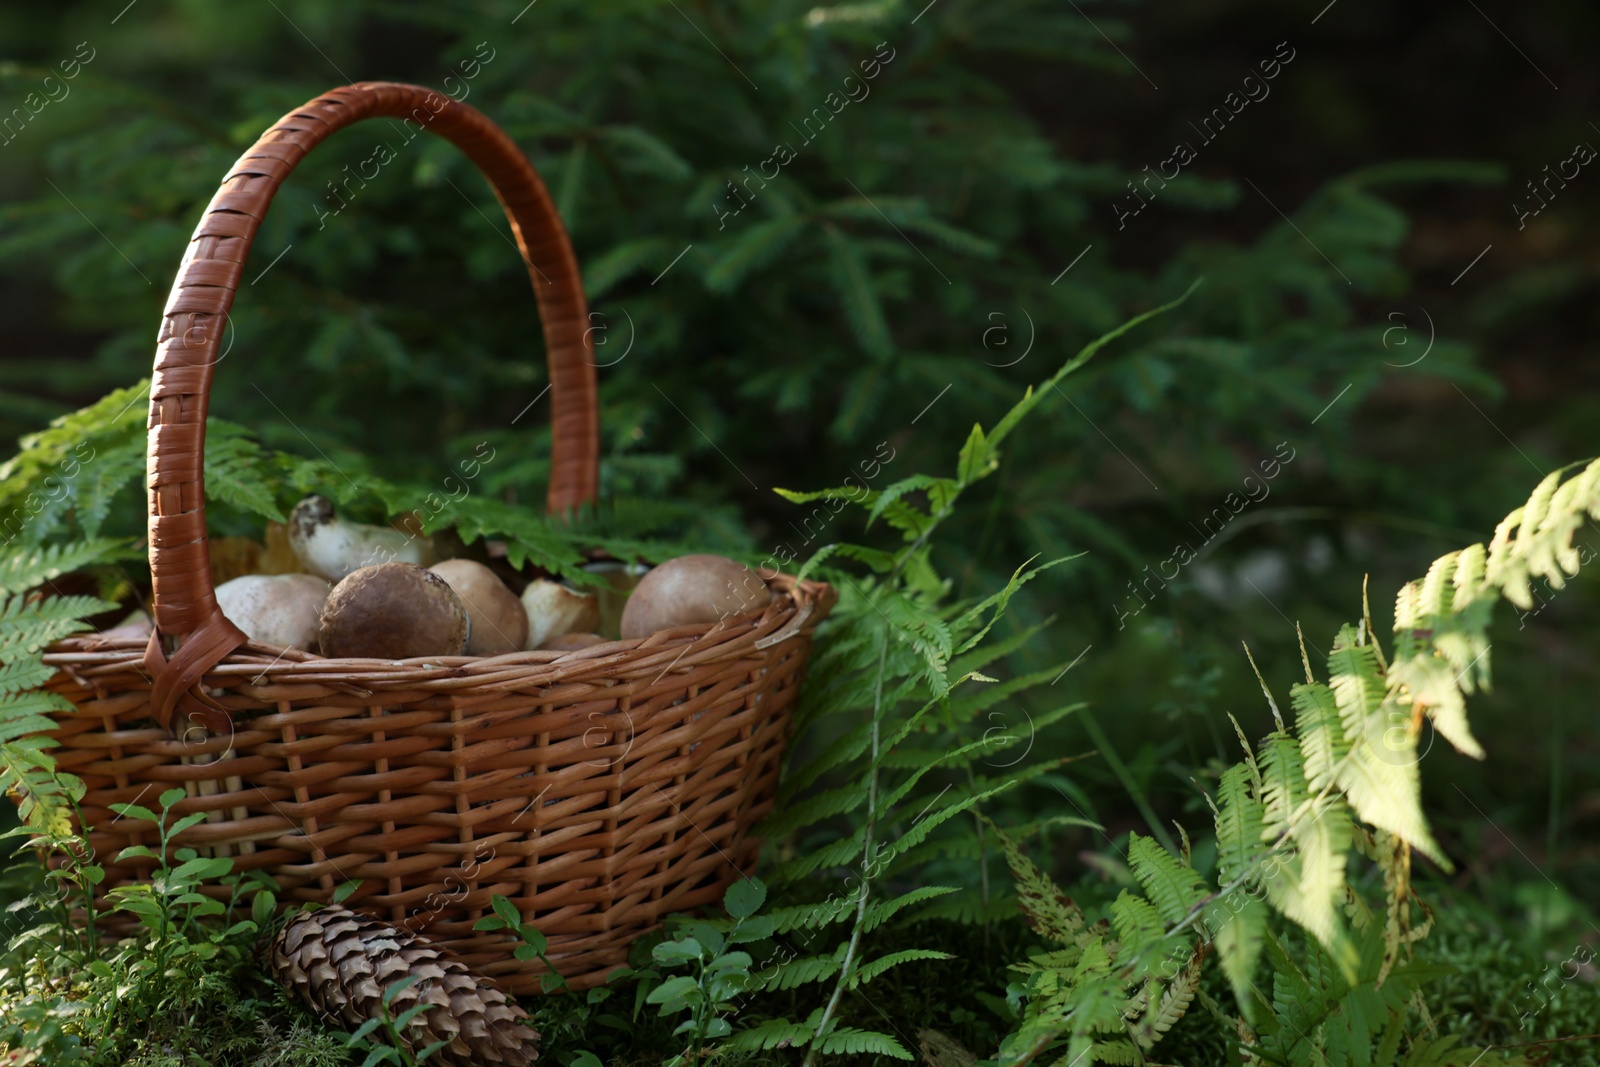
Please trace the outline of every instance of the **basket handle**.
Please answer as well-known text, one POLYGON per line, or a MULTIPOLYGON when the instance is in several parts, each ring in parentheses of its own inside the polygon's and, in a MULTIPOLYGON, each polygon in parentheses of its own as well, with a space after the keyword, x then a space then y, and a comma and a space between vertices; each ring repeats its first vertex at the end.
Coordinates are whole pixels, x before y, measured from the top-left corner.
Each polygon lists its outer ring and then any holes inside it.
POLYGON ((151 705, 157 721, 169 729, 176 709, 213 731, 231 727, 231 715, 200 688, 201 677, 247 639, 218 609, 212 586, 205 517, 204 446, 210 383, 234 297, 254 235, 284 179, 310 150, 331 134, 358 121, 378 117, 406 120, 450 140, 481 170, 501 202, 532 280, 546 343, 552 410, 552 467, 546 504, 554 514, 596 499, 598 477, 598 423, 596 378, 585 297, 574 253, 551 198, 536 171, 511 139, 481 112, 426 87, 372 81, 335 89, 288 113, 243 154, 226 176, 196 229, 166 304, 150 390, 148 462, 149 544, 155 629, 144 658, 152 679, 151 705))

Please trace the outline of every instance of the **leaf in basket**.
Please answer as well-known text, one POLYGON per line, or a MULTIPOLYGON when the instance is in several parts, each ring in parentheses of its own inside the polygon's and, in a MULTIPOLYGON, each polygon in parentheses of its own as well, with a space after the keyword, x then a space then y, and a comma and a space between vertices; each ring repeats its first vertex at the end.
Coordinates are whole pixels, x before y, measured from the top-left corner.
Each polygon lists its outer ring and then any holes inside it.
POLYGON ((72 513, 88 514, 96 526, 110 499, 144 469, 144 400, 148 393, 148 381, 135 386, 114 392, 87 407, 55 418, 47 429, 22 437, 18 454, 0 466, 0 521, 25 544, 38 544, 64 524, 72 513))
POLYGON ((359 889, 362 884, 361 880, 355 881, 347 881, 335 889, 333 896, 334 903, 342 904, 352 896, 359 889))
POLYGON ((286 517, 276 503, 274 490, 275 482, 270 476, 269 453, 249 437, 243 427, 212 418, 208 423, 205 463, 205 486, 208 497, 224 502, 244 512, 283 522, 286 517))
POLYGON ((90 537, 97 537, 117 495, 145 472, 147 461, 144 435, 130 436, 127 441, 115 445, 107 444, 98 449, 94 460, 75 486, 74 514, 83 533, 90 537))
POLYGON ((478 538, 501 537, 507 542, 507 559, 511 566, 519 568, 529 561, 566 577, 584 578, 586 574, 581 568, 583 557, 574 543, 536 515, 496 500, 470 497, 455 504, 444 513, 426 521, 430 532, 454 525, 463 541, 469 544, 478 538))

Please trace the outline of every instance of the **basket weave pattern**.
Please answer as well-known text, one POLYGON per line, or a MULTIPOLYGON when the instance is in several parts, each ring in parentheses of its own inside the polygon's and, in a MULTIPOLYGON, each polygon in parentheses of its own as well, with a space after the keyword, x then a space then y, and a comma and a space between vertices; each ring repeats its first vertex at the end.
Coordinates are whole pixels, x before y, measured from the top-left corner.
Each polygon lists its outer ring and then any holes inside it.
POLYGON ((177 844, 235 860, 236 873, 261 869, 279 880, 285 899, 326 902, 344 882, 361 883, 348 904, 428 935, 513 993, 537 993, 543 964, 514 960, 506 932, 474 933, 494 894, 506 896, 548 937, 552 961, 576 989, 594 985, 626 958, 627 944, 670 912, 710 903, 754 860, 753 825, 769 810, 813 629, 835 601, 830 586, 774 576, 772 603, 761 612, 576 651, 404 660, 336 659, 251 645, 215 607, 205 532, 203 461, 205 414, 220 339, 251 239, 279 184, 310 147, 351 121, 378 116, 409 118, 456 143, 484 172, 506 209, 538 298, 551 374, 553 451, 549 506, 554 513, 593 500, 597 479, 598 429, 586 303, 569 243, 542 183, 519 150, 482 113, 422 88, 382 83, 336 89, 286 116, 235 164, 201 222, 168 302, 151 391, 150 538, 156 632, 147 646, 83 636, 56 644, 45 657, 59 671, 48 686, 74 703, 74 711, 56 714, 57 764, 87 784, 81 813, 106 878, 99 891, 151 876, 150 860, 114 861, 123 847, 158 843, 152 826, 113 814, 112 803, 145 804, 175 786, 187 792, 174 813, 206 815, 177 844))

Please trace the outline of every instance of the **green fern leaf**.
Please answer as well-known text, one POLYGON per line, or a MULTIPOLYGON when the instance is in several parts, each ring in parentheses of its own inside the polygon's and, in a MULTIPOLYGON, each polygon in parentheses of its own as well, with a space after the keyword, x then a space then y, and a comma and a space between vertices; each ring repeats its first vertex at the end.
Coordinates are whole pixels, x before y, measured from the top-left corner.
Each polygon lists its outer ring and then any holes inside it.
POLYGON ((865 781, 829 790, 792 805, 767 819, 764 832, 776 837, 782 837, 795 830, 834 816, 847 813, 856 809, 866 802, 868 791, 865 781))
POLYGON ((21 654, 35 652, 67 636, 89 628, 83 617, 114 608, 114 604, 88 596, 53 597, 31 603, 23 596, 17 595, 0 600, 0 660, 6 660, 21 654))
POLYGON ((740 235, 720 248, 705 276, 706 285, 712 292, 726 293, 735 290, 750 271, 765 265, 782 252, 805 229, 806 221, 801 215, 784 215, 746 227, 740 235))
POLYGON ((872 281, 863 257, 855 242, 830 223, 823 227, 832 251, 833 277, 848 321, 857 340, 866 354, 875 359, 884 359, 892 353, 893 345, 878 297, 878 290, 872 281))
POLYGON ((100 446, 93 462, 80 480, 72 505, 79 527, 87 538, 97 537, 114 501, 124 489, 145 473, 147 466, 147 450, 144 434, 134 435, 130 433, 127 440, 117 444, 107 442, 100 446))
POLYGON ((207 495, 249 514, 257 515, 279 523, 287 519, 274 498, 277 480, 268 473, 269 455, 248 436, 244 428, 210 419, 205 461, 207 495))
POLYGON ((1260 900, 1236 888, 1220 900, 1207 907, 1207 926, 1214 931, 1214 943, 1220 955, 1221 967, 1232 988, 1237 1002, 1249 1019, 1253 1014, 1255 975, 1267 933, 1270 915, 1268 907, 1260 900))
POLYGON ((1218 786, 1218 808, 1215 820, 1220 874, 1223 882, 1232 882, 1253 868, 1256 858, 1263 849, 1262 843, 1268 835, 1264 828, 1266 808, 1251 792, 1251 776, 1244 764, 1236 764, 1223 773, 1218 786))
POLYGON ((780 1018, 767 1020, 752 1028, 734 1034, 719 1046, 721 1051, 767 1051, 775 1049, 807 1047, 813 1036, 813 1031, 807 1026, 780 1018))
POLYGON ((1291 702, 1297 713, 1296 722, 1308 785, 1311 792, 1318 794, 1333 782, 1335 772, 1348 756, 1350 746, 1333 692, 1320 682, 1296 684, 1291 689, 1291 702))
POLYGON ((826 845, 801 854, 777 866, 773 872, 773 882, 795 883, 816 871, 841 867, 854 863, 862 854, 865 847, 864 826, 846 837, 832 841, 826 845))
POLYGON ((816 930, 841 920, 856 910, 857 902, 853 897, 831 898, 822 902, 792 906, 772 910, 765 915, 773 924, 774 933, 784 934, 797 930, 816 930))
MULTIPOLYGON (((47 682, 56 672, 54 668, 43 663, 42 659, 36 657, 22 656, 0 664, 0 697, 8 696, 27 689, 33 689, 47 682)), ((0 722, 5 717, 0 712, 0 722)))
POLYGON ((24 824, 40 834, 55 837, 66 837, 72 832, 70 805, 82 799, 85 792, 84 783, 74 775, 57 771, 55 762, 47 750, 56 743, 43 737, 29 737, 17 741, 0 742, 0 788, 18 801, 18 813, 24 824))
POLYGON ((891 953, 860 966, 850 978, 850 987, 855 988, 867 983, 894 967, 909 962, 923 960, 945 960, 957 958, 950 954, 940 951, 920 949, 909 949, 891 953))
POLYGON ((863 932, 870 932, 888 921, 904 909, 911 906, 959 892, 956 887, 934 885, 919 887, 896 897, 870 905, 862 926, 863 932))
POLYGON ((801 986, 827 980, 840 972, 845 945, 841 944, 837 953, 802 957, 787 961, 776 967, 758 972, 751 977, 751 987, 769 991, 791 990, 801 986))
MULTIPOLYGON (((22 593, 64 574, 95 564, 134 557, 134 553, 126 542, 106 539, 91 539, 63 545, 19 547, 0 556, 0 594, 22 593)), ((116 605, 108 605, 96 610, 108 610, 116 605)))
POLYGON ((1132 832, 1127 855, 1135 877, 1152 903, 1156 906, 1165 922, 1174 924, 1184 920, 1198 903, 1209 894, 1199 875, 1163 849, 1151 839, 1132 832))
POLYGON ((71 711, 74 705, 58 694, 42 691, 33 691, 24 693, 13 693, 0 697, 0 743, 31 735, 51 732, 57 725, 46 714, 52 711, 71 711))
MULTIPOLYGON (((1122 959, 1141 959, 1149 948, 1165 938, 1166 932, 1162 917, 1155 907, 1142 897, 1137 896, 1124 889, 1112 903, 1110 909, 1113 928, 1116 932, 1122 959)), ((1160 964, 1157 960, 1143 959, 1143 966, 1135 971, 1135 980, 1141 980, 1160 964)))
POLYGON ((1151 1049, 1188 1011, 1199 990, 1205 960, 1209 952, 1209 946, 1202 942, 1194 948, 1183 968, 1165 989, 1158 1002, 1153 997, 1143 1017, 1132 1031, 1133 1038, 1145 1050, 1151 1049))
POLYGON ((1077 904, 1063 893, 1055 883, 1026 856, 1010 836, 985 820, 995 830, 1016 885, 1019 906, 1033 929, 1046 939, 1062 946, 1076 946, 1078 937, 1086 928, 1085 918, 1077 904))
POLYGON ((869 1055, 886 1056, 896 1059, 911 1061, 916 1058, 891 1036, 872 1031, 843 1027, 822 1039, 818 1047, 822 1055, 869 1055))
POLYGON ((1081 1062, 1087 1064, 1126 1065, 1143 1065, 1146 1061, 1129 1040, 1116 1040, 1107 1042, 1093 1042, 1088 1057, 1081 1062))

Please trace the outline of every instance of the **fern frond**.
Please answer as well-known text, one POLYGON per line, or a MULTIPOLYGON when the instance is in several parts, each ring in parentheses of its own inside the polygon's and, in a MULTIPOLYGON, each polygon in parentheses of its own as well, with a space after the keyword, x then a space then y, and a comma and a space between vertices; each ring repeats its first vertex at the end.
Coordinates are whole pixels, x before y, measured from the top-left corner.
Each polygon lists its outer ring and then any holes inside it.
POLYGON ((287 521, 275 498, 278 480, 272 476, 269 453, 249 437, 245 428, 209 419, 205 461, 207 495, 245 512, 278 522, 287 521))
POLYGON ((787 809, 769 818, 764 825, 766 833, 779 837, 827 818, 853 811, 866 801, 868 791, 865 782, 857 782, 821 793, 794 804, 787 809))
MULTIPOLYGON (((1147 949, 1165 938, 1166 932, 1161 915, 1149 901, 1124 889, 1110 905, 1111 922, 1120 946, 1119 955, 1124 958, 1140 959, 1147 949)), ((1147 975, 1160 961, 1144 960, 1144 964, 1134 977, 1141 978, 1147 975)))
POLYGON ((814 1032, 806 1025, 780 1018, 767 1020, 749 1029, 740 1031, 731 1036, 718 1047, 723 1051, 766 1051, 779 1048, 803 1048, 809 1044, 814 1032))
POLYGON ((58 694, 44 691, 29 692, 8 694, 0 698, 0 743, 6 742, 31 735, 50 732, 56 727, 46 713, 53 711, 72 711, 73 704, 58 694))
POLYGON ((995 831, 1015 882, 1019 906, 1031 927, 1043 937, 1059 945, 1069 947, 1076 946, 1078 936, 1086 927, 1084 915, 1076 903, 1061 892, 1054 882, 1025 855, 1012 837, 992 824, 988 823, 995 831))
POLYGON ((904 963, 923 960, 942 960, 955 959, 953 955, 940 951, 920 949, 910 949, 894 952, 861 965, 852 975, 849 982, 851 989, 866 984, 890 969, 904 963))
MULTIPOLYGON (((42 685, 54 675, 56 669, 45 664, 38 657, 19 657, 0 664, 0 697, 5 697, 26 689, 32 689, 42 685)), ((4 714, 0 711, 0 722, 4 722, 4 714)))
POLYGON ((1219 954, 1222 968, 1232 988, 1237 1002, 1248 1018, 1252 1013, 1255 974, 1268 930, 1270 914, 1268 907, 1260 900, 1236 889, 1207 908, 1206 920, 1219 954))
POLYGON ((1094 1042, 1090 1049, 1088 1059, 1081 1061, 1087 1063, 1134 1067, 1142 1065, 1145 1061, 1138 1049, 1129 1040, 1115 1040, 1106 1042, 1094 1042))
POLYGON ((849 865, 860 857, 865 847, 864 828, 859 828, 850 835, 799 855, 778 865, 773 872, 773 881, 778 882, 795 882, 819 870, 825 870, 849 865))
POLYGON ((116 605, 91 596, 54 597, 33 601, 22 595, 13 595, 0 601, 0 660, 6 660, 21 654, 32 653, 74 633, 89 629, 84 617, 114 608, 116 605))
POLYGON ((895 1059, 911 1061, 916 1058, 892 1037, 878 1032, 846 1027, 842 1027, 821 1040, 818 1050, 824 1055, 867 1055, 888 1056, 895 1059))
POLYGON ((0 783, 5 793, 17 799, 20 817, 25 825, 40 834, 51 837, 66 837, 72 833, 70 805, 83 798, 85 784, 76 776, 58 771, 48 749, 56 743, 50 739, 34 736, 15 741, 0 742, 0 783))
POLYGON ((1291 703, 1296 711, 1296 732, 1299 737, 1308 786, 1313 793, 1319 793, 1333 783, 1335 771, 1348 756, 1350 745, 1333 691, 1319 681, 1296 685, 1291 688, 1291 703))
POLYGON ((1162 848, 1152 839, 1132 832, 1127 855, 1135 877, 1152 903, 1157 907, 1164 921, 1174 924, 1184 920, 1199 902, 1207 896, 1207 889, 1197 873, 1162 848))
POLYGON ((1151 1049, 1187 1012, 1199 990, 1205 960, 1209 953, 1209 946, 1202 942, 1195 947, 1182 969, 1165 989, 1158 1002, 1152 998, 1144 1016, 1132 1030, 1132 1037, 1146 1050, 1151 1049))
POLYGON ((805 229, 806 221, 802 215, 783 215, 749 226, 735 239, 719 247, 705 275, 706 286, 714 292, 730 292, 737 289, 748 273, 768 263, 785 249, 805 229))
POLYGON ((25 592, 65 574, 94 564, 129 558, 136 555, 127 542, 98 538, 61 545, 39 546, 19 546, 0 556, 0 594, 16 594, 25 592))
POLYGON ((1253 866, 1268 835, 1265 829, 1266 807, 1252 792, 1248 769, 1242 764, 1236 764, 1223 773, 1218 786, 1217 811, 1215 821, 1220 876, 1224 882, 1231 882, 1244 876, 1253 866))
POLYGON ((854 335, 867 355, 876 359, 887 357, 893 350, 893 344, 879 300, 877 287, 872 283, 865 260, 858 245, 833 225, 825 224, 823 228, 832 252, 834 282, 848 322, 854 335))
POLYGON ((807 956, 786 961, 775 967, 755 973, 751 978, 751 987, 769 991, 781 991, 794 989, 804 985, 827 980, 840 972, 845 944, 841 944, 837 953, 807 956))
POLYGON ((870 905, 862 926, 863 932, 870 932, 891 919, 904 909, 911 906, 959 892, 956 887, 931 885, 919 887, 898 896, 870 905))

